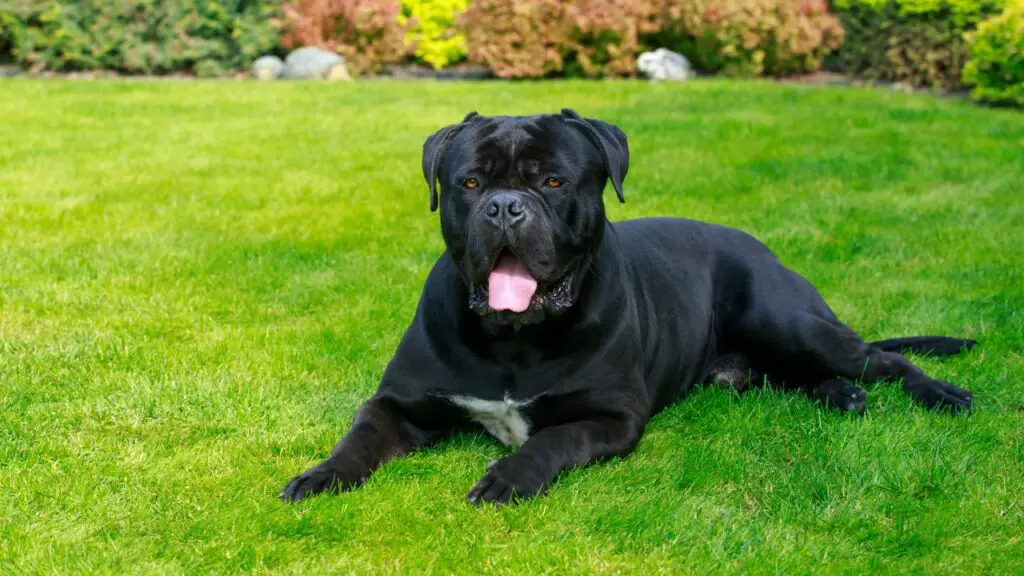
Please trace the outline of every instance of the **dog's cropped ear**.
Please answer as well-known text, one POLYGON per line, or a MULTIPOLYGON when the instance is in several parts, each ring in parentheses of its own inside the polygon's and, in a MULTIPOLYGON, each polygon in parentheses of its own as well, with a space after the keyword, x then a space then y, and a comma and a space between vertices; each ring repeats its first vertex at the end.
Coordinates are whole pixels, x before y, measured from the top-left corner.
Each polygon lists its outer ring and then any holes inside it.
POLYGON ((600 120, 581 117, 578 113, 571 109, 566 108, 561 110, 561 116, 568 123, 579 128, 584 134, 602 153, 608 175, 616 192, 618 199, 624 203, 623 182, 628 171, 629 163, 629 149, 626 135, 616 126, 600 120))
POLYGON ((429 136, 423 146, 422 167, 424 176, 428 184, 430 195, 430 212, 436 211, 439 203, 437 187, 437 181, 444 154, 454 137, 470 122, 480 115, 476 112, 471 112, 464 117, 462 123, 448 126, 429 136))

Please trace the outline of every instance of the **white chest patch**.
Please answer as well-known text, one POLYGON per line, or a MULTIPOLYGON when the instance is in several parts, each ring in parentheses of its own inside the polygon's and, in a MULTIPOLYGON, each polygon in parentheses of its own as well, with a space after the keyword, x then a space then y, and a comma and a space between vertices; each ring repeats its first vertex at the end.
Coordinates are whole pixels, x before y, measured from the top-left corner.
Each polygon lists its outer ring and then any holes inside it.
POLYGON ((533 400, 514 400, 508 397, 503 400, 495 401, 466 396, 452 396, 448 399, 454 404, 466 410, 470 419, 480 424, 493 436, 506 445, 519 446, 526 442, 529 436, 529 423, 519 410, 530 404, 533 400))

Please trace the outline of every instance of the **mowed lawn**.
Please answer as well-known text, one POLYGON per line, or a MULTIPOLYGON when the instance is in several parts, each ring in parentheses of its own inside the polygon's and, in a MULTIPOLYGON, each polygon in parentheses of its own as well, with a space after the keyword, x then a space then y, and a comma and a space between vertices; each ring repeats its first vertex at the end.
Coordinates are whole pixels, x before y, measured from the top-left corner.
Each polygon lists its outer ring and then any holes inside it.
POLYGON ((955 101, 878 91, 708 81, 656 86, 641 82, 265 84, 221 82, 76 82, 20 80, 0 84, 0 573, 554 573, 1023 573, 1024 562, 1024 115, 955 101), (632 457, 564 474, 545 497, 511 508, 472 507, 463 496, 504 448, 484 435, 464 435, 384 467, 359 491, 286 506, 276 496, 288 479, 325 457, 371 392, 413 312, 425 275, 444 247, 420 171, 420 148, 427 135, 474 109, 486 114, 552 113, 565 105, 616 123, 628 133, 633 153, 624 206, 607 193, 610 219, 675 214, 736 226, 753 233, 819 287, 838 314, 868 339, 941 333, 978 339, 978 349, 952 359, 918 359, 928 372, 974 391, 976 410, 964 419, 925 412, 891 385, 869 386, 869 412, 860 418, 823 411, 799 394, 699 390, 655 418, 632 457))

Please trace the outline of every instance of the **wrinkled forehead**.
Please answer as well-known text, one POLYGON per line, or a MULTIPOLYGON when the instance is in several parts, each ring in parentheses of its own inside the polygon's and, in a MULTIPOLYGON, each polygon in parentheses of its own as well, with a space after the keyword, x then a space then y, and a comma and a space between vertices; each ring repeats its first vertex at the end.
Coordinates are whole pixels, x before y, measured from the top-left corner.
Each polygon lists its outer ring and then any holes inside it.
POLYGON ((485 117, 474 121, 472 125, 456 137, 452 147, 457 153, 449 156, 454 165, 448 167, 458 170, 478 170, 486 172, 511 168, 515 166, 528 166, 536 170, 568 170, 582 165, 581 142, 574 130, 569 129, 559 118, 552 116, 537 116, 533 117, 485 117))

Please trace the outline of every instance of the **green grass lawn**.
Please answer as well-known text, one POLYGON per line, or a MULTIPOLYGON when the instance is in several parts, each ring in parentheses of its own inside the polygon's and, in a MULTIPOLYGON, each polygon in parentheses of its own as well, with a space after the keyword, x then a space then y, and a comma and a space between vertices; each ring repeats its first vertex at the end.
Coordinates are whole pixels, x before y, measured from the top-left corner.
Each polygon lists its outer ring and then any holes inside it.
POLYGON ((460 572, 543 573, 1024 573, 1024 114, 898 93, 711 81, 680 85, 633 83, 361 83, 352 85, 19 81, 0 83, 0 573, 460 572), (427 134, 475 109, 485 114, 551 112, 565 105, 619 124, 630 137, 633 156, 624 206, 607 193, 610 219, 673 214, 733 225, 753 233, 818 286, 840 316, 868 339, 934 333, 977 338, 977 350, 953 359, 919 359, 927 371, 974 391, 976 410, 966 419, 919 410, 896 386, 870 386, 868 415, 851 418, 820 410, 803 396, 763 390, 739 397, 722 390, 701 389, 655 418, 632 457, 564 474, 545 497, 511 508, 472 507, 463 496, 504 448, 484 435, 465 435, 382 468, 361 491, 290 505, 277 501, 285 481, 325 457, 373 389, 414 310, 424 276, 444 247, 420 171, 420 147, 427 134))

